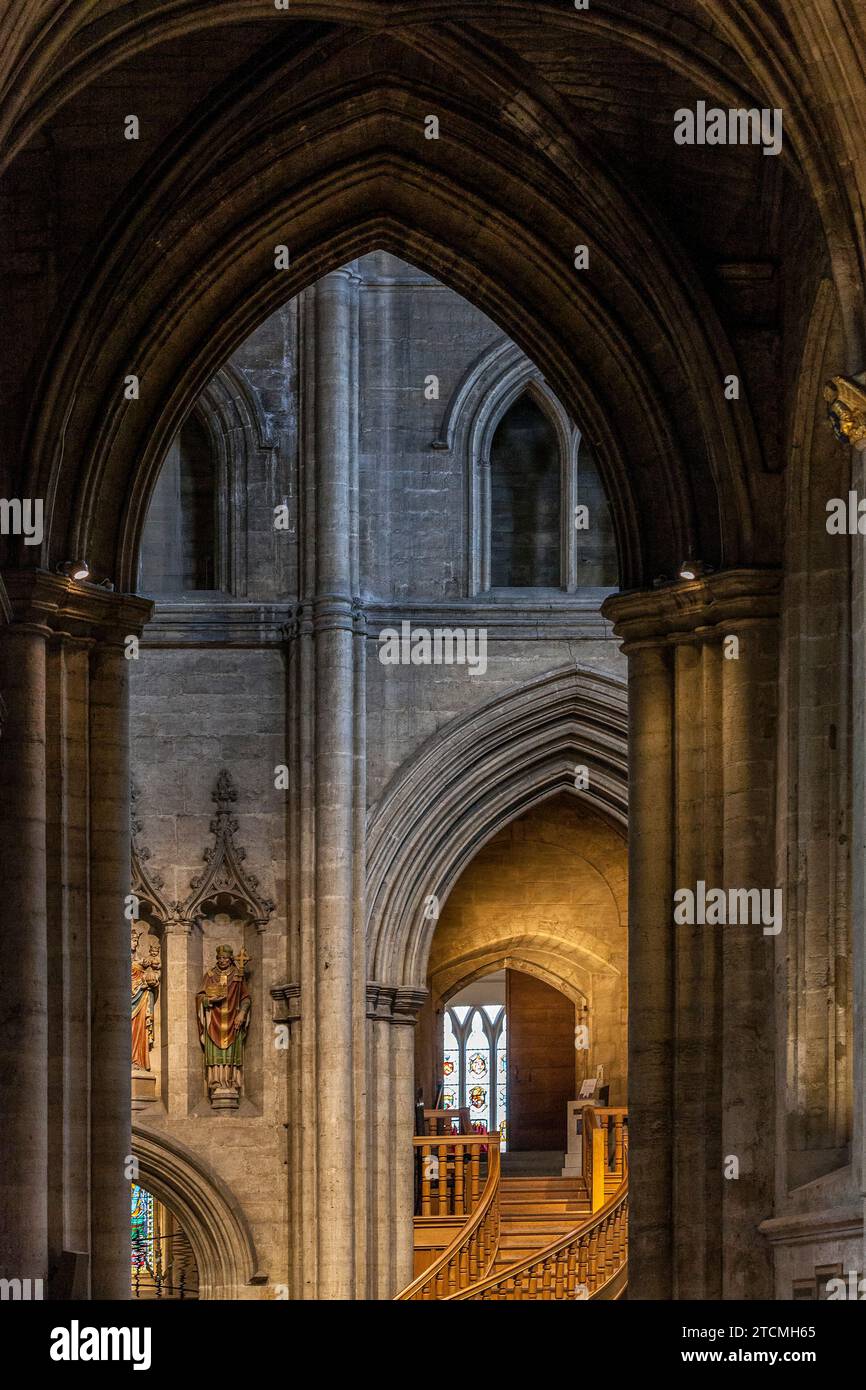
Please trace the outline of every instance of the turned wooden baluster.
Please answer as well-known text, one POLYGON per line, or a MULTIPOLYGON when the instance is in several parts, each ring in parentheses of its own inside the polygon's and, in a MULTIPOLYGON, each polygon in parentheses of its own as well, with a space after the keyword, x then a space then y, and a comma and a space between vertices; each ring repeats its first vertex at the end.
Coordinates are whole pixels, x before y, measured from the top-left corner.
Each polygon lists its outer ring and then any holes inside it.
POLYGON ((430 1145, 422 1145, 421 1150, 421 1216, 431 1216, 431 1201, 430 1158, 433 1150, 430 1145))
POLYGON ((579 1240, 578 1257, 578 1284, 588 1288, 588 1263, 589 1245, 588 1240, 584 1235, 579 1240))
POLYGON ((589 1240, 587 1275, 587 1286, 590 1293, 594 1293, 598 1285, 597 1266, 597 1232, 595 1229, 590 1233, 589 1240))
POLYGON ((454 1214, 465 1214, 467 1210, 465 1197, 464 1174, 464 1157, 465 1149, 462 1144, 455 1144, 454 1149, 454 1214))

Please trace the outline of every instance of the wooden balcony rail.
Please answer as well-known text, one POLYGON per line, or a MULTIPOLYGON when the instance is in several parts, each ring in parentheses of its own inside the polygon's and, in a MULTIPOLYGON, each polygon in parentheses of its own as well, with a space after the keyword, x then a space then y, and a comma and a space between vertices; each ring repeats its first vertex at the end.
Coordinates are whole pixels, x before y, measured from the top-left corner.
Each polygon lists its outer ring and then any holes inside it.
MULTIPOLYGON (((500 1165, 499 1134, 448 1139, 426 1138, 414 1140, 421 1151, 422 1172, 425 1158, 431 1158, 431 1145, 440 1151, 435 1155, 445 1166, 439 1173, 453 1171, 456 1190, 457 1175, 469 1169, 469 1180, 462 1179, 460 1195, 452 1191, 453 1203, 472 1201, 470 1216, 448 1245, 409 1286, 396 1296, 396 1301, 426 1301, 441 1300, 485 1279, 494 1261, 499 1243, 500 1195, 500 1165), (487 1179, 477 1200, 473 1200, 473 1166, 479 1173, 482 1142, 487 1151, 487 1179)), ((434 1194, 428 1191, 425 1199, 424 1180, 421 1176, 421 1204, 434 1202, 434 1194)), ((457 1212, 441 1212, 452 1216, 457 1212)))
POLYGON ((477 1206, 482 1194, 482 1165, 495 1148, 498 1154, 499 1136, 484 1134, 460 1135, 430 1135, 413 1138, 416 1160, 416 1216, 424 1217, 470 1216, 477 1206))

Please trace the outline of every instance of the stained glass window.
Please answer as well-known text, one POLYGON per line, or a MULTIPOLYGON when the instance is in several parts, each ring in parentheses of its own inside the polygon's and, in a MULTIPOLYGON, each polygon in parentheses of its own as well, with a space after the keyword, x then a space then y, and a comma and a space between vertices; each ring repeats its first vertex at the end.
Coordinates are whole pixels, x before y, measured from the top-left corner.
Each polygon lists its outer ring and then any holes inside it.
POLYGON ((455 1033, 450 1010, 445 1012, 444 1060, 443 1073, 443 1107, 447 1109, 459 1109, 460 1075, 460 1052, 458 1039, 455 1033))
POLYGON ((507 1139, 507 1049, 506 1020, 505 1013, 503 1008, 497 1036, 495 1057, 496 1111, 498 1122, 498 1127, 501 1137, 501 1150, 506 1149, 507 1139))
POLYGON ((154 1265, 153 1250, 154 1228, 154 1199, 148 1191, 136 1184, 131 1184, 131 1261, 133 1272, 148 1267, 152 1269, 154 1265))
POLYGON ((443 1106, 449 1109, 468 1108, 471 1127, 476 1132, 499 1132, 505 1149, 507 1125, 507 1057, 504 1007, 501 1003, 477 1007, 461 1005, 445 1009, 443 1029, 443 1106))

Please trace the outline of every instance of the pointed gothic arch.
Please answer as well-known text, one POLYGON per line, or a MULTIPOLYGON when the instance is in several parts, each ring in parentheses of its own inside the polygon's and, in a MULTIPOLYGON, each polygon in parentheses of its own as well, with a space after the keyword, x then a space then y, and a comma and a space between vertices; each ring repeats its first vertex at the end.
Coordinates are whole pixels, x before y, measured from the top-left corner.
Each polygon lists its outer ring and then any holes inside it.
POLYGON ((426 913, 425 902, 434 896, 440 909, 463 869, 487 840, 521 813, 562 791, 573 794, 624 829, 627 822, 627 716, 624 684, 571 666, 535 679, 455 720, 426 744, 389 787, 368 818, 367 923, 369 978, 425 989, 428 956, 437 918, 426 913), (589 769, 589 786, 578 791, 574 774, 578 765, 589 769))
POLYGON ((132 1153, 138 1164, 138 1181, 176 1215, 192 1246, 199 1273, 199 1299, 228 1300, 261 1297, 252 1288, 266 1282, 266 1275, 259 1271, 253 1238, 239 1204, 199 1157, 176 1140, 159 1135, 139 1125, 132 1125, 132 1153))
POLYGON ((47 500, 43 564, 85 552, 94 572, 130 588, 147 501, 166 449, 195 399, 239 342, 277 306, 329 271, 378 246, 419 265, 474 302, 520 344, 591 439, 614 514, 626 584, 639 583, 695 552, 730 565, 774 538, 760 535, 752 498, 757 448, 749 411, 730 412, 715 387, 737 362, 705 292, 647 209, 620 188, 576 140, 566 109, 515 61, 507 69, 482 45, 469 69, 456 39, 443 32, 435 58, 398 35, 370 44, 372 70, 361 86, 345 86, 340 65, 347 38, 329 38, 312 77, 309 47, 279 70, 246 74, 234 84, 232 113, 214 117, 205 141, 193 119, 152 174, 137 210, 117 207, 64 319, 49 331, 41 353, 45 368, 30 395, 28 485, 47 500), (419 155, 417 131, 434 97, 449 131, 442 158, 419 155), (573 264, 573 247, 591 240, 607 291, 602 298, 573 264), (653 301, 639 300, 623 265, 638 254, 656 290, 653 301), (492 97, 500 108, 532 111, 528 133, 483 116, 492 97), (580 178, 588 199, 579 217, 550 161, 580 178), (116 387, 133 361, 145 386, 133 412, 116 387), (454 104, 453 71, 478 92, 477 110, 454 104), (274 251, 291 229, 291 267, 275 274, 274 251), (654 378, 646 372, 650 343, 669 360, 654 378), (531 141, 543 123, 545 159, 531 141), (709 465, 698 471, 686 461, 697 452, 709 465), (631 467, 637 440, 642 467, 631 467), (486 230, 467 240, 470 224, 486 230))

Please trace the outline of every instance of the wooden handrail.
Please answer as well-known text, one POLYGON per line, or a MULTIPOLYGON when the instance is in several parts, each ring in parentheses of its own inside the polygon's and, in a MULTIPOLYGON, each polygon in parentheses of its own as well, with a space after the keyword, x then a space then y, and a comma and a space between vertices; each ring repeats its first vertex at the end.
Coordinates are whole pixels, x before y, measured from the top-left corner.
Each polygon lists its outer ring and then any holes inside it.
MULTIPOLYGON (((618 1154, 622 1175, 617 1189, 599 1209, 572 1230, 537 1253, 528 1256, 496 1274, 446 1296, 445 1301, 472 1300, 576 1300, 584 1289, 586 1298, 604 1300, 619 1297, 625 1285, 627 1272, 628 1192, 628 1152, 627 1129, 621 1124, 622 1146, 618 1154)), ((589 1126, 591 1132, 600 1129, 592 1119, 589 1126)))
MULTIPOLYGON (((424 1301, 441 1300, 485 1279, 495 1258, 499 1242, 500 1152, 498 1134, 472 1136, 488 1145, 488 1174, 482 1194, 469 1219, 441 1254, 409 1285, 396 1296, 395 1301, 424 1301)), ((467 1142, 467 1136, 454 1136, 458 1141, 467 1142)))

